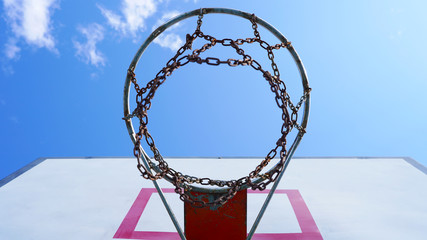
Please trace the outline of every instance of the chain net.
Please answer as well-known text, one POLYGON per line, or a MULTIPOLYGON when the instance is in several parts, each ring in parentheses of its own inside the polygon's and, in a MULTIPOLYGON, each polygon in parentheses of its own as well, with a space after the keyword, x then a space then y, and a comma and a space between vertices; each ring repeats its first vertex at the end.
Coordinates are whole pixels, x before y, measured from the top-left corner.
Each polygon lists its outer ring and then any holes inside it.
POLYGON ((286 147, 287 143, 286 137, 293 128, 297 128, 300 134, 304 134, 305 130, 297 122, 299 110, 310 93, 310 89, 306 90, 297 104, 293 104, 287 91, 285 83, 280 78, 280 72, 274 60, 274 50, 292 47, 290 42, 272 45, 261 39, 256 21, 256 17, 253 13, 251 20, 254 37, 243 39, 219 39, 203 33, 201 29, 203 15, 199 14, 197 27, 193 34, 187 34, 185 43, 157 74, 154 78, 143 87, 139 85, 132 68, 128 69, 128 74, 134 86, 136 93, 136 107, 133 112, 123 119, 127 120, 136 116, 139 121, 139 126, 133 151, 138 163, 137 166, 144 179, 156 180, 166 177, 172 180, 175 190, 181 200, 190 203, 195 207, 218 206, 222 205, 234 196, 244 185, 253 189, 263 190, 271 183, 275 181, 283 169, 288 152, 286 147), (224 65, 232 67, 241 66, 249 66, 260 72, 270 86, 270 90, 274 93, 276 103, 281 110, 283 123, 281 129, 281 135, 276 144, 258 166, 246 176, 235 180, 217 180, 186 175, 169 167, 157 148, 153 138, 147 129, 148 119, 147 112, 151 107, 151 103, 156 91, 175 70, 190 63, 206 64, 215 66, 224 65), (228 187, 228 191, 220 197, 211 202, 207 202, 192 198, 187 190, 191 190, 191 184, 208 185, 222 187, 228 187), (255 43, 265 50, 271 63, 272 73, 262 68, 261 64, 246 53, 241 47, 242 45, 255 43), (223 60, 213 57, 201 58, 200 54, 210 49, 217 44, 234 49, 241 58, 236 60, 231 58, 223 60), (141 150, 141 142, 144 138, 153 154, 156 163, 149 158, 146 159, 151 167, 156 169, 154 174, 142 164, 143 154, 141 150), (201 48, 193 50, 190 54, 184 55, 187 50, 191 50, 193 42, 197 37, 208 41, 201 48), (277 154, 280 160, 268 173, 260 174, 261 172, 277 154), (254 180, 261 177, 263 181, 254 182, 254 180))

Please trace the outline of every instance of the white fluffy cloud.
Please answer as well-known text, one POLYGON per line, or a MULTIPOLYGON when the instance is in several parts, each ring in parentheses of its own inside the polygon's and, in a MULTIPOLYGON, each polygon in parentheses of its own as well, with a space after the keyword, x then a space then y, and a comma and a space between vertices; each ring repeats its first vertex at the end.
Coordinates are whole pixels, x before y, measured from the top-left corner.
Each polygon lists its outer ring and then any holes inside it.
MULTIPOLYGON (((157 20, 157 22, 153 25, 152 30, 154 30, 161 25, 167 21, 180 14, 180 12, 175 10, 173 11, 167 12, 163 14, 161 18, 157 20)), ((179 23, 178 23, 176 24, 175 24, 171 27, 168 29, 170 30, 179 26, 179 23)))
POLYGON ((84 63, 91 64, 95 66, 104 66, 106 60, 102 53, 97 49, 96 44, 104 38, 104 29, 100 24, 94 23, 86 27, 78 27, 78 31, 85 36, 87 42, 81 43, 77 41, 73 41, 74 45, 76 49, 76 56, 80 58, 84 63))
MULTIPOLYGON (((183 44, 184 42, 179 35, 175 34, 170 31, 179 26, 179 23, 174 25, 158 36, 154 41, 154 43, 156 43, 162 47, 168 48, 174 51, 178 50, 183 44)), ((152 28, 152 30, 154 30, 161 25, 167 21, 180 14, 180 12, 176 11, 172 11, 164 14, 163 15, 156 23, 152 28)))
POLYGON ((162 47, 168 48, 174 51, 178 50, 183 44, 184 43, 182 39, 177 34, 171 33, 166 33, 168 34, 163 34, 157 37, 153 42, 158 44, 162 47))
POLYGON ((135 37, 137 31, 146 29, 146 25, 145 20, 156 12, 157 8, 155 0, 122 0, 121 9, 121 15, 118 14, 99 5, 98 6, 104 16, 107 20, 110 26, 119 31, 123 34, 129 34, 135 37))
POLYGON ((8 39, 10 40, 5 44, 5 54, 8 59, 17 59, 19 57, 19 53, 21 49, 17 46, 16 41, 12 39, 8 39))
POLYGON ((4 0, 3 2, 5 14, 5 18, 12 31, 14 36, 10 38, 8 42, 5 46, 6 57, 11 58, 17 58, 20 48, 17 44, 18 39, 23 39, 28 44, 40 48, 46 48, 56 53, 55 42, 54 38, 51 34, 52 26, 51 17, 54 11, 57 7, 57 0, 4 0))
MULTIPOLYGON (((157 5, 162 3, 162 1, 148 0, 122 0, 121 5, 120 14, 98 5, 98 7, 110 26, 124 36, 128 35, 136 39, 138 31, 144 31, 146 28, 146 19, 154 15, 157 10, 157 5)), ((183 43, 181 37, 170 31, 178 25, 175 26, 163 33, 154 40, 154 43, 166 48, 173 50, 177 50, 183 43)), ((179 11, 171 11, 166 13, 155 23, 151 30, 153 30, 171 18, 179 14, 179 11)))

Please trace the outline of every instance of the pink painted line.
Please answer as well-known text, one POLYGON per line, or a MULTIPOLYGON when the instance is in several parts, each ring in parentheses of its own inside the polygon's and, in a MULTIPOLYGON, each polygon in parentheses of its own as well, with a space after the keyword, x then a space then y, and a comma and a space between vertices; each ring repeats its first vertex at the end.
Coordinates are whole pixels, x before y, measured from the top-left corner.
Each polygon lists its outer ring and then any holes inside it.
MULTIPOLYGON (((290 202, 295 214, 299 224, 302 233, 255 233, 253 239, 256 240, 306 240, 323 240, 319 230, 310 212, 301 195, 298 190, 278 189, 275 192, 275 194, 286 194, 290 202)), ((271 191, 267 188, 265 191, 259 191, 249 190, 248 193, 255 194, 267 194, 271 191)))
POLYGON ((134 233, 134 230, 136 227, 140 217, 146 206, 152 193, 156 191, 155 189, 147 189, 142 188, 136 199, 121 224, 118 229, 113 238, 136 239, 132 237, 134 233))
MULTIPOLYGON (((323 240, 319 230, 307 206, 298 190, 284 190, 280 189, 275 191, 275 194, 286 194, 292 206, 301 229, 301 233, 255 233, 253 237, 254 240, 323 240)), ((122 222, 113 238, 130 239, 163 240, 181 240, 177 232, 161 232, 139 231, 135 231, 138 222, 152 194, 157 191, 153 188, 142 188, 137 198, 122 222)), ((248 190, 248 194, 268 194, 269 190, 268 189, 261 192, 259 191, 248 190)), ((162 189, 164 193, 173 193, 175 189, 162 189)))
POLYGON ((126 239, 137 239, 156 240, 181 240, 178 233, 174 232, 159 232, 139 231, 134 231, 131 237, 126 239))
MULTIPOLYGON (((134 231, 140 218, 152 194, 153 193, 158 192, 153 188, 143 188, 138 195, 136 200, 135 200, 128 213, 125 217, 118 229, 113 238, 134 239, 145 239, 140 237, 142 232, 134 231)), ((166 193, 172 193, 175 191, 172 189, 161 189, 166 193)), ((153 232, 147 232, 148 236, 163 235, 161 234, 157 234, 153 232)), ((165 238, 151 238, 154 239, 167 239, 165 238)))

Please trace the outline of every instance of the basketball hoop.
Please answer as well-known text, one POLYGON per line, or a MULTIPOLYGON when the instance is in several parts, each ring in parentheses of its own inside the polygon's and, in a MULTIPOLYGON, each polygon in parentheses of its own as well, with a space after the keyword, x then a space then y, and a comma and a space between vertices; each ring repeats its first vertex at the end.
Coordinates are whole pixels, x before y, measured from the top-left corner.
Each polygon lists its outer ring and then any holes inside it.
POLYGON ((254 232, 280 180, 305 132, 308 120, 310 103, 310 89, 305 70, 299 57, 292 45, 283 35, 268 23, 252 14, 232 9, 218 8, 202 8, 185 13, 176 17, 154 30, 140 47, 129 66, 124 89, 124 119, 130 136, 134 145, 134 154, 138 161, 138 168, 144 178, 152 180, 182 239, 185 237, 166 201, 161 190, 157 184, 156 180, 164 178, 175 186, 175 192, 179 194, 181 200, 196 208, 211 207, 217 208, 227 203, 239 192, 248 188, 260 190, 264 190, 270 183, 274 183, 260 212, 246 239, 251 239, 254 232), (277 141, 275 146, 258 166, 246 176, 231 180, 219 180, 202 177, 190 176, 171 168, 161 155, 154 142, 153 138, 147 129, 148 119, 148 111, 156 91, 176 69, 192 63, 203 64, 216 66, 223 65, 231 67, 246 66, 260 72, 262 77, 268 82, 273 93, 278 107, 282 110, 282 121, 281 136, 277 141), (192 34, 187 34, 185 43, 157 74, 145 87, 140 87, 134 71, 144 51, 156 37, 173 25, 192 16, 198 16, 196 31, 192 34), (222 13, 234 15, 247 19, 251 22, 255 37, 243 39, 219 39, 204 33, 201 29, 203 16, 212 13, 222 13), (280 72, 274 61, 274 49, 287 48, 296 64, 300 74, 303 92, 297 104, 292 103, 284 81, 280 79, 280 72), (260 63, 244 52, 243 47, 247 44, 257 44, 266 51, 271 63, 272 73, 264 69, 260 63), (200 54, 209 50, 217 44, 234 49, 241 59, 221 59, 213 57, 201 58, 200 54), (257 29, 259 24, 264 27, 279 39, 280 43, 271 45, 262 39, 257 29), (129 102, 130 88, 133 83, 135 90, 137 107, 131 112, 129 102), (144 138, 154 155, 154 162, 148 155, 141 146, 141 142, 144 138), (200 48, 191 51, 193 42, 197 38, 203 39, 208 42, 200 48), (287 148, 287 135, 294 129, 298 132, 291 146, 287 148), (264 173, 260 172, 278 155, 280 159, 276 164, 264 173), (197 197, 195 193, 202 193, 216 197, 203 200, 197 197), (134 128, 131 120, 134 116, 139 119, 138 133, 134 128), (298 112, 303 106, 302 116, 298 112), (185 55, 186 51, 191 53, 185 55))

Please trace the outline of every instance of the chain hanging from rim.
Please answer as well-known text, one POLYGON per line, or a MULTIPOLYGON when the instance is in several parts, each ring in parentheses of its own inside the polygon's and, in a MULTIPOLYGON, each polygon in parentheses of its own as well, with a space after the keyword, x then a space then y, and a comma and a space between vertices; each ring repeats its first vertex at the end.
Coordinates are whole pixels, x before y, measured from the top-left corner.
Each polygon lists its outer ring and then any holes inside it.
POLYGON ((140 87, 135 76, 134 69, 128 69, 128 73, 136 91, 136 101, 137 105, 133 112, 123 119, 127 120, 136 116, 139 120, 139 129, 135 137, 134 154, 138 162, 137 166, 144 179, 157 180, 167 176, 175 187, 175 192, 179 194, 181 200, 191 203, 194 207, 217 206, 223 205, 230 199, 245 185, 253 189, 264 190, 267 185, 275 181, 283 169, 285 160, 288 153, 286 147, 287 142, 286 137, 295 126, 302 136, 306 130, 297 123, 298 111, 311 92, 309 87, 295 106, 286 90, 286 85, 280 78, 280 72, 274 60, 273 50, 292 47, 290 42, 271 45, 261 39, 256 21, 256 16, 252 13, 251 22, 255 37, 243 39, 219 39, 203 33, 200 29, 202 24, 203 13, 201 11, 197 21, 197 27, 194 33, 186 35, 186 42, 156 75, 154 79, 148 82, 145 87, 140 87), (205 64, 214 66, 227 65, 231 67, 242 66, 250 66, 261 73, 270 86, 270 90, 274 93, 277 105, 282 111, 282 120, 281 135, 276 144, 258 166, 246 176, 235 180, 216 180, 208 178, 200 178, 183 174, 169 167, 157 148, 153 138, 147 128, 148 121, 147 112, 151 107, 151 103, 156 91, 174 71, 180 67, 187 65, 189 63, 205 64), (209 185, 221 187, 229 187, 228 192, 212 202, 206 202, 192 198, 186 190, 191 190, 191 184, 209 185), (268 71, 263 69, 260 63, 244 52, 240 45, 258 43, 267 53, 273 71, 273 75, 268 71), (217 44, 233 48, 242 59, 230 59, 223 60, 213 57, 200 58, 201 54, 217 44), (152 174, 141 162, 142 154, 140 145, 143 137, 153 153, 157 164, 148 159, 149 166, 156 169, 156 173, 152 174), (279 152, 280 160, 269 173, 259 174, 279 152), (200 48, 194 50, 189 54, 183 56, 184 52, 192 49, 193 41, 198 38, 208 41, 200 48), (262 178, 263 181, 255 183, 254 178, 262 178), (288 106, 291 111, 289 115, 288 106))

